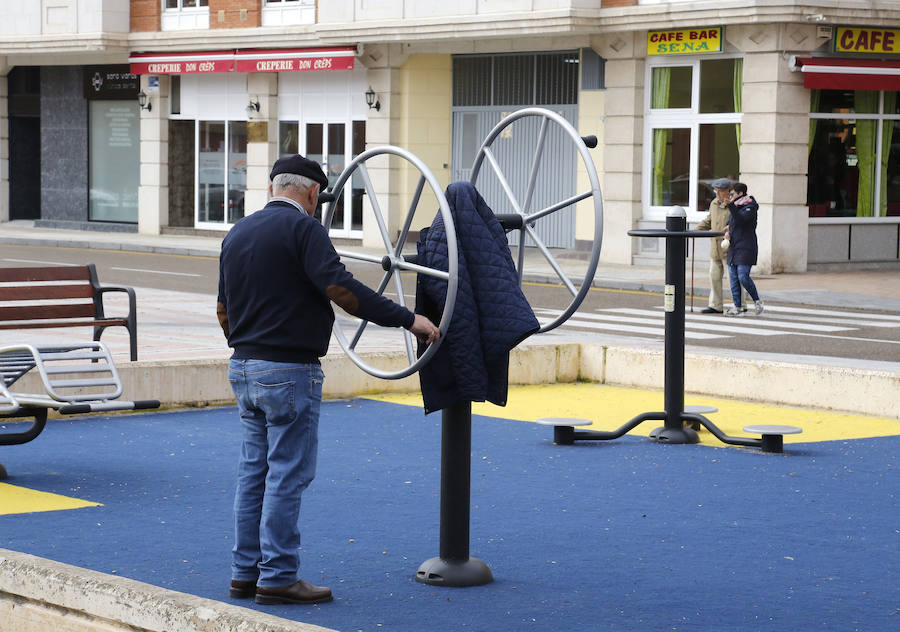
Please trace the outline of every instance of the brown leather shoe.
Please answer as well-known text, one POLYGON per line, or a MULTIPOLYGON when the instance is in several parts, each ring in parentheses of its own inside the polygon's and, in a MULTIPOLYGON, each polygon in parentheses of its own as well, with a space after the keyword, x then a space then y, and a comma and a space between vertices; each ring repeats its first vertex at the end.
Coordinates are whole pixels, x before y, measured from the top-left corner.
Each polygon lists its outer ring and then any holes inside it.
POLYGON ((255 603, 268 605, 289 603, 298 604, 312 604, 332 601, 333 597, 330 588, 312 585, 300 578, 296 583, 281 587, 267 587, 257 586, 255 599, 255 603))
POLYGON ((254 597, 257 588, 255 581, 251 581, 231 580, 231 583, 229 593, 231 597, 241 599, 254 597))

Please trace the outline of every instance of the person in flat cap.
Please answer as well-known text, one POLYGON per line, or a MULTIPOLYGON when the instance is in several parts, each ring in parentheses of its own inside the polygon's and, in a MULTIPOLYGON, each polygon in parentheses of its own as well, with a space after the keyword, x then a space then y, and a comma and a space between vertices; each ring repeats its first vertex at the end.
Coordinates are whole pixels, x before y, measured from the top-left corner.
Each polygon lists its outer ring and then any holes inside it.
POLYGON ((300 535, 298 522, 302 493, 315 477, 317 453, 317 436, 323 377, 320 359, 327 351, 334 317, 331 300, 356 317, 384 326, 407 328, 426 344, 436 342, 441 332, 430 320, 386 298, 354 279, 342 264, 323 225, 313 218, 320 192, 329 183, 319 164, 298 154, 277 159, 271 171, 270 199, 264 208, 239 219, 222 242, 219 269, 217 316, 232 352, 227 375, 236 398, 243 432, 234 507, 235 539, 232 552, 230 595, 237 598, 254 598, 259 604, 318 603, 332 600, 332 590, 308 583, 298 577, 300 535))
MULTIPOLYGON (((710 291, 707 308, 703 309, 701 313, 714 314, 723 314, 723 276, 726 269, 727 248, 723 247, 721 239, 713 238, 710 241, 710 265, 709 269, 710 291)), ((729 220, 730 212, 728 208, 729 196, 732 186, 732 181, 727 178, 718 178, 711 183, 716 195, 710 204, 708 215, 697 224, 696 229, 701 230, 723 231, 729 220)))

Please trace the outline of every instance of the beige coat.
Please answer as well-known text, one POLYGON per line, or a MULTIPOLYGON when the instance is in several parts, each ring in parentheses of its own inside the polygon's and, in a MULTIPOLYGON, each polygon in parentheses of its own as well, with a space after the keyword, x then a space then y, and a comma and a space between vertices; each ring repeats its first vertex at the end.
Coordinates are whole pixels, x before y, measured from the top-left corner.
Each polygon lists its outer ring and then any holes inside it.
MULTIPOLYGON (((730 212, 727 206, 719 202, 718 199, 713 199, 710 204, 709 214, 696 225, 696 230, 707 230, 723 232, 730 218, 730 212)), ((710 258, 724 260, 728 252, 723 250, 720 244, 722 238, 719 237, 710 239, 710 258)))

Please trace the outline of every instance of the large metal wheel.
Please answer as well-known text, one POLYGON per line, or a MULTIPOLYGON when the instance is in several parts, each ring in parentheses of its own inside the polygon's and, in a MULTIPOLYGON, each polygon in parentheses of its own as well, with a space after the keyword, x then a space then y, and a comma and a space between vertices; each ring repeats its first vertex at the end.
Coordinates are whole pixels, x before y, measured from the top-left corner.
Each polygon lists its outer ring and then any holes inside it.
POLYGON ((568 121, 556 112, 540 108, 526 108, 512 113, 499 122, 484 140, 477 154, 472 168, 470 180, 473 185, 478 186, 478 178, 483 166, 490 168, 518 217, 519 245, 516 265, 521 286, 524 273, 526 236, 535 244, 573 298, 569 305, 555 320, 542 326, 537 333, 550 331, 563 323, 577 310, 590 288, 597 268, 602 240, 603 220, 602 198, 597 173, 585 142, 592 142, 596 146, 596 137, 581 137, 568 121), (579 287, 570 279, 533 227, 538 220, 592 197, 594 216, 594 236, 587 269, 579 287), (531 208, 542 157, 551 125, 558 126, 571 142, 578 153, 589 179, 590 189, 537 210, 531 208), (540 117, 540 127, 532 158, 524 199, 519 200, 514 192, 507 176, 492 149, 495 140, 513 133, 511 128, 515 122, 526 117, 540 117))
POLYGON ((382 146, 365 151, 356 157, 341 174, 333 188, 335 199, 323 208, 323 224, 328 230, 346 184, 355 172, 359 173, 381 234, 385 252, 382 256, 336 249, 341 258, 360 261, 381 267, 385 272, 376 290, 381 295, 393 280, 399 303, 406 306, 400 272, 407 271, 433 276, 447 281, 447 293, 439 325, 441 338, 427 348, 417 360, 413 335, 409 331, 403 330, 406 351, 409 363, 405 368, 393 371, 372 366, 357 353, 356 348, 369 321, 361 321, 352 337, 348 339, 336 319, 333 331, 339 344, 355 364, 371 375, 385 379, 400 379, 418 371, 434 354, 443 340, 449 326, 456 300, 458 273, 458 259, 455 229, 448 202, 437 179, 424 163, 412 153, 396 146, 382 146), (396 243, 391 240, 384 216, 369 175, 368 162, 382 156, 395 156, 412 164, 421 173, 396 243), (446 271, 419 265, 402 254, 411 225, 427 184, 436 198, 446 230, 449 267, 446 271))

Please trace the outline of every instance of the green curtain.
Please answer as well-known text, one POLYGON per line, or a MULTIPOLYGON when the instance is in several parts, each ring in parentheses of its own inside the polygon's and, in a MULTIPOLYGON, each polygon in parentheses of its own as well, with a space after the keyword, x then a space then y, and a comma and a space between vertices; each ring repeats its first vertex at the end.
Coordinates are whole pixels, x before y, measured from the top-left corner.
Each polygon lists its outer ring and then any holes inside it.
MULTIPOLYGON (((894 121, 890 120, 882 120, 882 135, 880 169, 880 193, 879 214, 883 216, 887 213, 886 209, 887 203, 887 172, 894 127, 894 121)), ((886 91, 884 93, 884 114, 891 114, 896 111, 897 93, 895 92, 886 91)))
MULTIPOLYGON (((810 113, 817 113, 821 97, 821 90, 817 89, 811 89, 810 94, 810 113)), ((813 118, 809 118, 809 130, 808 153, 810 155, 814 144, 817 127, 817 119, 813 118)))
MULTIPOLYGON (((856 119, 856 139, 858 178, 857 217, 870 217, 874 215, 873 199, 874 189, 874 169, 875 163, 877 124, 877 120, 864 120, 856 119)), ((878 91, 855 91, 854 98, 854 108, 857 113, 877 112, 878 91)))
MULTIPOLYGON (((653 129, 653 171, 652 204, 658 206, 663 204, 663 186, 665 178, 665 170, 667 147, 669 141, 671 130, 665 129, 653 129)), ((666 66, 652 69, 651 107, 655 109, 668 107, 671 78, 671 69, 666 66)))
MULTIPOLYGON (((743 58, 734 59, 733 83, 734 111, 737 113, 742 112, 742 78, 743 58)), ((741 123, 736 123, 735 127, 737 146, 739 150, 741 144, 741 123)))

